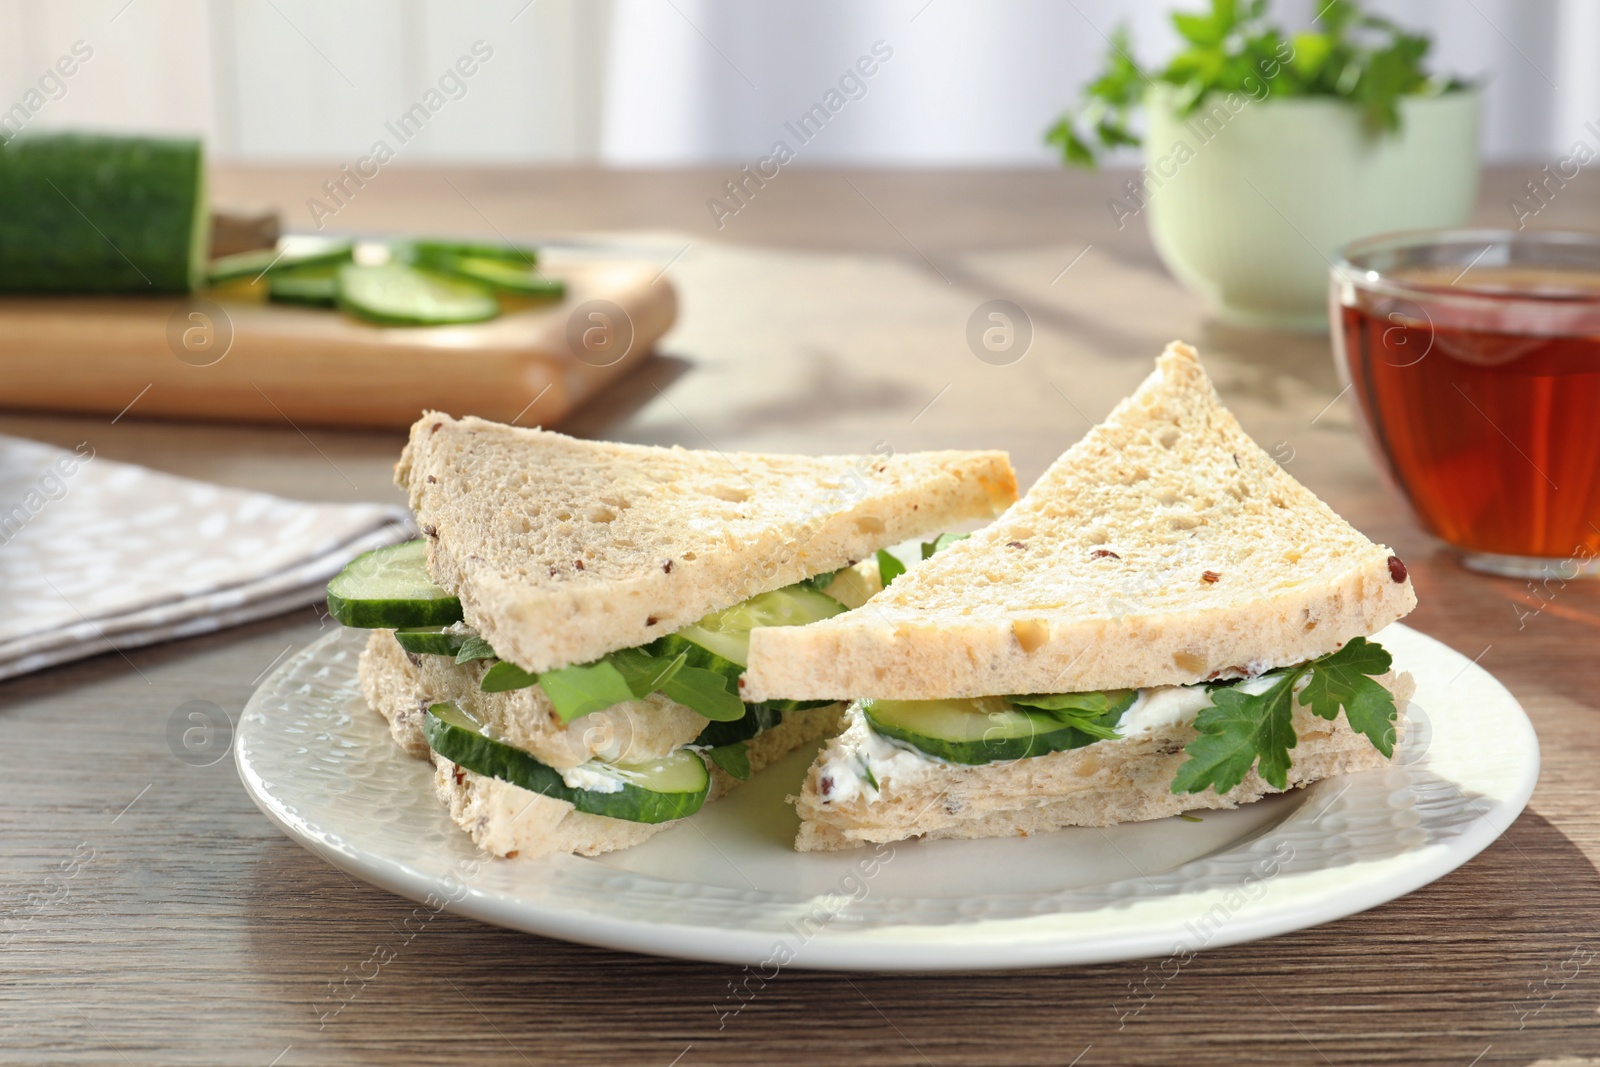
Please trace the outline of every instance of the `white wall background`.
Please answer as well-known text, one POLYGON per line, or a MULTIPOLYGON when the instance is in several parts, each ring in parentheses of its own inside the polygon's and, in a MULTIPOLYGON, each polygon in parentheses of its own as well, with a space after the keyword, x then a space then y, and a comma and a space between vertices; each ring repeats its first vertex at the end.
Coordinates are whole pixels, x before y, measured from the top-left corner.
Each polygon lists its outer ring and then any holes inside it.
MULTIPOLYGON (((1158 62, 1175 43, 1161 5, 1147 0, 206 0, 0 0, 0 116, 18 102, 40 105, 28 125, 204 132, 221 159, 352 162, 383 137, 408 161, 600 162, 627 167, 757 161, 779 137, 799 147, 783 127, 814 105, 877 40, 894 51, 855 99, 798 156, 802 164, 1005 166, 1054 163, 1041 133, 1097 67, 1113 26, 1130 24, 1141 59, 1158 62), (418 101, 479 40, 494 54, 403 149, 384 126, 418 101), (94 53, 70 78, 50 79, 52 66, 80 40, 94 53)), ((1379 0, 1373 6, 1436 35, 1435 68, 1483 80, 1488 94, 1484 147, 1492 159, 1548 158, 1563 154, 1587 120, 1600 120, 1600 0, 1379 0)), ((1278 0, 1277 7, 1292 23, 1306 22, 1312 0, 1278 0)))

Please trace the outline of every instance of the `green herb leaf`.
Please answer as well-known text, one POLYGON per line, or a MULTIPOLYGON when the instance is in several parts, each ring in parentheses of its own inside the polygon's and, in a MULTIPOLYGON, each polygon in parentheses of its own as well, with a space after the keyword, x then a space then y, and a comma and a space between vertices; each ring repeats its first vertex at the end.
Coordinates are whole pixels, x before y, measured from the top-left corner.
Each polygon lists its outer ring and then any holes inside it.
POLYGON ((1365 638, 1355 638, 1338 651, 1315 662, 1310 681, 1300 695, 1300 703, 1310 707, 1314 714, 1329 720, 1336 719, 1342 706, 1351 728, 1364 735, 1387 758, 1393 755, 1397 711, 1392 694, 1373 678, 1391 670, 1392 658, 1386 650, 1365 638))
POLYGON ((736 721, 745 715, 745 707, 737 692, 736 682, 719 673, 702 668, 683 666, 661 687, 661 691, 669 698, 692 709, 699 714, 714 721, 736 721))
POLYGON ((459 649, 455 658, 455 663, 460 664, 479 659, 497 659, 497 654, 487 641, 480 636, 474 635, 467 638, 459 649))
POLYGON ((1324 719, 1334 720, 1342 709, 1351 728, 1362 734, 1387 758, 1393 754, 1397 713, 1392 694, 1373 678, 1387 672, 1393 663, 1389 653, 1369 638, 1355 638, 1336 652, 1284 672, 1270 688, 1259 694, 1249 694, 1232 685, 1211 688, 1212 707, 1201 710, 1194 724, 1200 735, 1184 749, 1190 757, 1179 769, 1172 788, 1177 793, 1195 793, 1212 786, 1221 794, 1237 786, 1255 765, 1264 780, 1278 789, 1286 788, 1291 749, 1297 746, 1293 725, 1294 688, 1302 677, 1308 677, 1298 701, 1324 719))
POLYGON ((1024 710, 1044 713, 1065 725, 1071 726, 1092 738, 1100 740, 1113 740, 1121 737, 1116 728, 1123 714, 1136 698, 1135 690, 1118 690, 1060 694, 1015 696, 1007 698, 1012 704, 1024 710))
POLYGON ((539 681, 539 676, 534 673, 526 671, 515 664, 502 660, 491 666, 484 676, 480 684, 480 689, 485 692, 503 692, 532 686, 539 681))
POLYGON ((1248 98, 1324 96, 1345 100, 1358 110, 1368 130, 1375 134, 1398 130, 1401 119, 1400 101, 1407 96, 1465 88, 1460 80, 1429 77, 1425 62, 1432 43, 1426 35, 1407 32, 1392 20, 1366 12, 1355 0, 1319 0, 1315 32, 1288 33, 1283 26, 1268 21, 1265 0, 1213 0, 1208 12, 1176 12, 1170 17, 1184 45, 1161 69, 1146 71, 1134 60, 1126 27, 1113 32, 1100 75, 1087 83, 1076 106, 1061 116, 1045 135, 1047 143, 1057 146, 1068 165, 1094 168, 1099 152, 1139 142, 1132 119, 1153 83, 1172 86, 1170 105, 1185 117, 1206 106, 1208 95, 1234 93, 1248 98))
POLYGON ((746 743, 742 741, 710 749, 707 754, 715 764, 735 779, 742 781, 749 780, 751 772, 746 743))
POLYGON ((936 553, 955 543, 970 538, 971 533, 942 533, 934 541, 921 543, 921 558, 926 560, 936 553))
POLYGON ((687 664, 687 654, 681 652, 675 657, 656 656, 644 648, 632 648, 615 651, 605 657, 624 677, 634 699, 641 699, 653 692, 660 690, 687 664))
MULTIPOLYGON (((608 658, 588 664, 571 666, 537 674, 537 682, 549 700, 553 709, 564 723, 580 717, 636 698, 624 675, 608 658)), ((487 690, 489 678, 486 674, 483 687, 487 690)), ((490 673, 506 664, 502 661, 490 673)))
POLYGON ((871 768, 869 763, 862 759, 859 764, 860 768, 860 777, 868 783, 876 791, 881 793, 882 789, 871 768))
POLYGON ((1260 694, 1247 694, 1235 688, 1218 688, 1211 692, 1213 706, 1201 710, 1194 723, 1199 736, 1184 749, 1190 758, 1178 769, 1172 788, 1175 793, 1198 793, 1212 786, 1220 794, 1235 788, 1258 762, 1261 777, 1279 790, 1287 787, 1288 751, 1298 743, 1292 722, 1293 685, 1310 665, 1283 675, 1272 687, 1260 694))
POLYGON ((896 578, 905 573, 906 567, 899 559, 886 550, 881 549, 876 552, 876 559, 882 584, 885 587, 889 586, 896 578))
POLYGON ((839 570, 824 572, 803 580, 797 584, 811 589, 817 592, 825 592, 827 588, 841 572, 843 568, 839 570))

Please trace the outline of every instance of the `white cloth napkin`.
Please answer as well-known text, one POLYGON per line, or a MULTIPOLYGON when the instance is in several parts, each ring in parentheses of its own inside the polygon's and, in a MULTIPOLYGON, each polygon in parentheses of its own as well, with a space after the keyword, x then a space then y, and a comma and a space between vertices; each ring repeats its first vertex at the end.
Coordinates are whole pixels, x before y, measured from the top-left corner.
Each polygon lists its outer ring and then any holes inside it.
POLYGON ((87 443, 74 451, 0 435, 0 680, 82 657, 198 634, 289 611, 323 600, 326 581, 359 552, 412 537, 411 517, 405 508, 373 504, 329 505, 290 501, 269 494, 231 489, 96 457, 87 443))

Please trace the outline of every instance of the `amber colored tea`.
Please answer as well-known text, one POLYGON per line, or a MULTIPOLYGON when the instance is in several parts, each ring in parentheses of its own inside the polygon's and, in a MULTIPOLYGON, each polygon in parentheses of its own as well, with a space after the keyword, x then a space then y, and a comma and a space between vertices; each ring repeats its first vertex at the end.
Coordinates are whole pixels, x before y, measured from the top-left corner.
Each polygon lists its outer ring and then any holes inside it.
POLYGON ((1394 278, 1416 294, 1414 299, 1363 294, 1356 305, 1340 308, 1343 344, 1351 385, 1373 444, 1424 526, 1450 544, 1480 552, 1558 560, 1592 560, 1600 549, 1600 275, 1537 272, 1522 267, 1474 270, 1470 301, 1457 299, 1464 289, 1427 269, 1394 278), (1506 294, 1505 307, 1494 307, 1496 294, 1506 294))

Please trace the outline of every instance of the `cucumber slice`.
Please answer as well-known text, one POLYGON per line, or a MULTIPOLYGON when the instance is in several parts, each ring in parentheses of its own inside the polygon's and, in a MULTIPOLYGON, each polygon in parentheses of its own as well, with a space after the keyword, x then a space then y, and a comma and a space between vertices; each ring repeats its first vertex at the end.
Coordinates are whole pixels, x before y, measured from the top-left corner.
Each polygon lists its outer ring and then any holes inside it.
MULTIPOLYGON (((1016 706, 1003 697, 922 701, 863 700, 862 708, 874 732, 903 742, 927 754, 956 763, 971 765, 1023 758, 1083 747, 1102 739, 1049 712, 1016 706)), ((1113 726, 1134 699, 1134 692, 1125 690, 1110 695, 1109 709, 1092 720, 1096 726, 1113 726)))
POLYGON ((273 302, 298 304, 319 307, 337 307, 339 289, 337 277, 337 268, 332 266, 298 268, 286 271, 274 271, 268 275, 268 297, 273 302))
POLYGON ((565 294, 565 282, 543 276, 531 269, 502 260, 474 257, 441 256, 417 261, 428 268, 488 285, 495 289, 526 296, 559 298, 565 294))
POLYGON ((749 632, 756 627, 805 625, 838 615, 846 610, 843 605, 804 583, 800 583, 752 597, 729 608, 711 614, 671 635, 698 646, 738 668, 738 674, 748 665, 749 632))
POLYGON ((568 787, 560 772, 536 760, 531 754, 484 734, 482 726, 452 702, 432 705, 424 719, 424 734, 433 750, 461 767, 571 804, 580 812, 642 823, 661 823, 686 817, 699 809, 706 799, 711 779, 704 762, 695 752, 681 749, 664 758, 637 764, 608 764, 592 761, 583 767, 617 788, 611 791, 568 787))
POLYGON ((338 275, 339 305, 356 316, 381 325, 442 325, 485 321, 499 315, 499 305, 492 293, 477 283, 397 263, 374 266, 350 264, 340 268, 338 275))
POLYGON ((407 628, 445 625, 462 620, 460 601, 432 582, 426 570, 426 542, 418 540, 367 552, 353 560, 328 584, 327 597, 330 614, 344 625, 362 628, 407 628))
POLYGON ((208 283, 214 286, 237 280, 254 280, 265 273, 268 278, 315 267, 333 268, 352 259, 354 247, 347 242, 340 242, 315 250, 275 248, 257 249, 220 258, 211 262, 208 272, 208 283))
POLYGON ((444 655, 454 658, 468 639, 474 635, 467 633, 449 631, 448 626, 402 628, 395 631, 395 637, 400 646, 406 651, 418 654, 444 655))
POLYGON ((511 264, 525 269, 534 266, 538 260, 538 250, 529 246, 471 242, 457 242, 432 239, 417 239, 399 243, 395 249, 397 258, 418 262, 445 257, 462 257, 484 259, 511 264))

